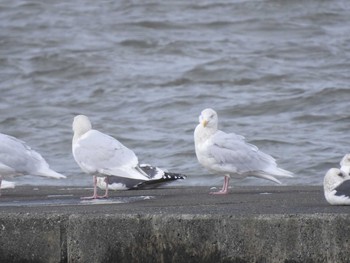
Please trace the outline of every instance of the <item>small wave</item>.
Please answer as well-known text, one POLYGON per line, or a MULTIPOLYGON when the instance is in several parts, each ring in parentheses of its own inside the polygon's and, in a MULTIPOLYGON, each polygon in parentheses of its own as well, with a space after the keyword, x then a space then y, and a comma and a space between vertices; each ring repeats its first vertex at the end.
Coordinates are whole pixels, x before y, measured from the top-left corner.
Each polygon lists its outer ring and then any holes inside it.
POLYGON ((200 81, 208 83, 218 82, 222 81, 226 82, 231 79, 232 80, 234 79, 232 69, 226 68, 213 68, 215 69, 208 68, 202 65, 201 66, 197 66, 194 68, 188 71, 183 74, 183 78, 188 79, 190 79, 196 81, 200 81))
POLYGON ((164 21, 152 21, 147 20, 143 21, 139 21, 130 23, 124 23, 125 27, 134 26, 142 27, 146 28, 163 30, 166 29, 178 29, 185 28, 184 26, 172 22, 164 21))
POLYGON ((187 9, 200 10, 206 10, 211 9, 209 10, 215 9, 233 7, 233 4, 231 3, 222 3, 218 2, 212 3, 203 3, 197 2, 199 3, 193 4, 188 5, 187 9))
POLYGON ((10 117, 6 118, 4 120, 0 121, 0 124, 4 125, 15 124, 17 122, 18 118, 14 117, 10 117))
POLYGON ((337 116, 335 120, 335 121, 349 123, 350 121, 350 116, 349 115, 343 116, 345 115, 341 116, 337 116))
POLYGON ((216 21, 201 23, 192 24, 191 26, 196 27, 201 26, 199 27, 212 28, 220 28, 228 26, 231 26, 234 22, 235 21, 231 21, 227 20, 228 21, 216 21))
POLYGON ((158 45, 157 41, 151 41, 135 39, 129 39, 120 42, 120 45, 129 47, 140 48, 156 48, 158 45))
POLYGON ((336 97, 334 96, 341 97, 348 96, 350 95, 349 88, 328 87, 321 89, 316 91, 312 97, 312 98, 316 100, 322 97, 336 97))
POLYGON ((187 78, 177 78, 179 79, 175 79, 171 81, 160 84, 159 86, 164 87, 181 86, 191 83, 191 80, 187 78))
POLYGON ((313 114, 303 114, 292 118, 292 120, 297 121, 307 122, 310 121, 314 122, 315 121, 319 121, 323 122, 324 121, 331 116, 327 115, 323 115, 313 114))

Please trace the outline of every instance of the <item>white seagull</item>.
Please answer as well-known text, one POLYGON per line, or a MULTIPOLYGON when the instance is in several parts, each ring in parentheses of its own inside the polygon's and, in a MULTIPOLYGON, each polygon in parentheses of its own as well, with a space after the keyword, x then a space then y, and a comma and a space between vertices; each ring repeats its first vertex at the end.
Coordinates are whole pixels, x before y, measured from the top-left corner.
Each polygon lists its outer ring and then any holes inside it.
POLYGON ((1 188, 2 176, 31 175, 35 175, 59 179, 67 177, 50 169, 48 164, 42 156, 37 152, 31 149, 26 143, 11 136, 0 133, 0 190, 1 188))
POLYGON ((93 175, 94 181, 94 192, 92 196, 84 198, 85 199, 108 198, 108 189, 107 185, 117 185, 118 188, 127 189, 137 188, 140 185, 158 183, 186 178, 187 177, 179 174, 167 173, 157 168, 146 165, 139 165, 138 159, 134 152, 126 147, 113 137, 93 129, 90 121, 87 116, 79 115, 74 118, 73 125, 73 130, 74 134, 72 144, 72 150, 75 161, 85 173, 93 175), (105 195, 101 196, 97 196, 97 177, 105 177, 105 195))
POLYGON ((329 169, 324 178, 323 187, 324 185, 324 192, 325 198, 329 204, 334 205, 350 205, 350 180, 348 175, 341 170, 337 168, 333 168, 329 169))
POLYGON ((199 123, 194 132, 195 149, 197 158, 200 164, 213 173, 217 173, 224 174, 224 182, 222 190, 215 192, 211 192, 211 194, 227 194, 230 177, 242 178, 250 176, 267 179, 277 183, 281 182, 273 176, 286 177, 293 177, 293 173, 277 167, 275 159, 269 155, 261 151, 255 146, 245 142, 245 137, 232 133, 228 133, 218 130, 218 118, 217 114, 214 110, 209 108, 202 111, 199 117, 199 123))

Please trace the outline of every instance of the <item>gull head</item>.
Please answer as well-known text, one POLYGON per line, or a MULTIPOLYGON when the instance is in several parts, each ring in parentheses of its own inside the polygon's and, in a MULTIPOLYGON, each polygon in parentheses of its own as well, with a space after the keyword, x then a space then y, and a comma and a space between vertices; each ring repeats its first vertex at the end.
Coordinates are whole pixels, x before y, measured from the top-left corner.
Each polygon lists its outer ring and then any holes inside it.
POLYGON ((342 159, 340 162, 340 165, 343 166, 350 166, 350 154, 346 154, 342 159))
POLYGON ((330 169, 329 169, 324 178, 324 188, 325 192, 329 192, 331 191, 341 183, 345 180, 348 179, 346 174, 344 172, 337 168, 332 168, 330 169))
POLYGON ((92 129, 92 126, 90 121, 88 117, 84 115, 78 115, 74 118, 73 122, 72 127, 74 134, 81 135, 87 132, 92 129))
POLYGON ((342 159, 340 162, 340 163, 341 168, 340 169, 346 174, 347 174, 348 179, 350 179, 350 154, 346 154, 342 159))
POLYGON ((217 114, 213 109, 209 108, 207 108, 201 112, 201 114, 199 117, 199 123, 205 128, 213 128, 217 129, 218 122, 218 118, 217 114))

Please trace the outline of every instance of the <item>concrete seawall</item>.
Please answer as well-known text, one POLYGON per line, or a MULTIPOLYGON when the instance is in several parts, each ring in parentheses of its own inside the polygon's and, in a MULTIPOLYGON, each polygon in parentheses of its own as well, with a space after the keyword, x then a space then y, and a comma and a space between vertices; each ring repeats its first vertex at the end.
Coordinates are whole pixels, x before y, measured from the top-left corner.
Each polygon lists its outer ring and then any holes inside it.
POLYGON ((209 196, 206 188, 164 189, 121 192, 114 193, 111 201, 81 202, 78 197, 87 194, 87 190, 50 188, 33 191, 28 188, 5 192, 1 198, 0 233, 0 262, 350 262, 350 207, 329 206, 324 200, 320 187, 247 187, 237 190, 233 189, 229 196, 209 196))

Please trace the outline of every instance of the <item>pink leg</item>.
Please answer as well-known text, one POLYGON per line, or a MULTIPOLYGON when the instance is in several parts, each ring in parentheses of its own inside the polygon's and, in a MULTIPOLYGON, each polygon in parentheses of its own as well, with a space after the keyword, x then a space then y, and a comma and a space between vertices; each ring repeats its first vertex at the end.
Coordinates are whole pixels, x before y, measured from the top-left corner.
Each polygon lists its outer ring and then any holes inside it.
POLYGON ((223 195, 228 194, 228 189, 230 177, 227 175, 225 175, 224 178, 224 182, 223 186, 221 190, 217 192, 211 192, 208 194, 219 195, 223 195))
MULTIPOLYGON (((87 200, 94 199, 107 198, 105 194, 105 196, 98 196, 97 193, 97 176, 93 176, 94 186, 94 191, 92 196, 86 197, 81 197, 81 199, 87 200)), ((107 196, 108 194, 108 189, 107 191, 107 196)))

